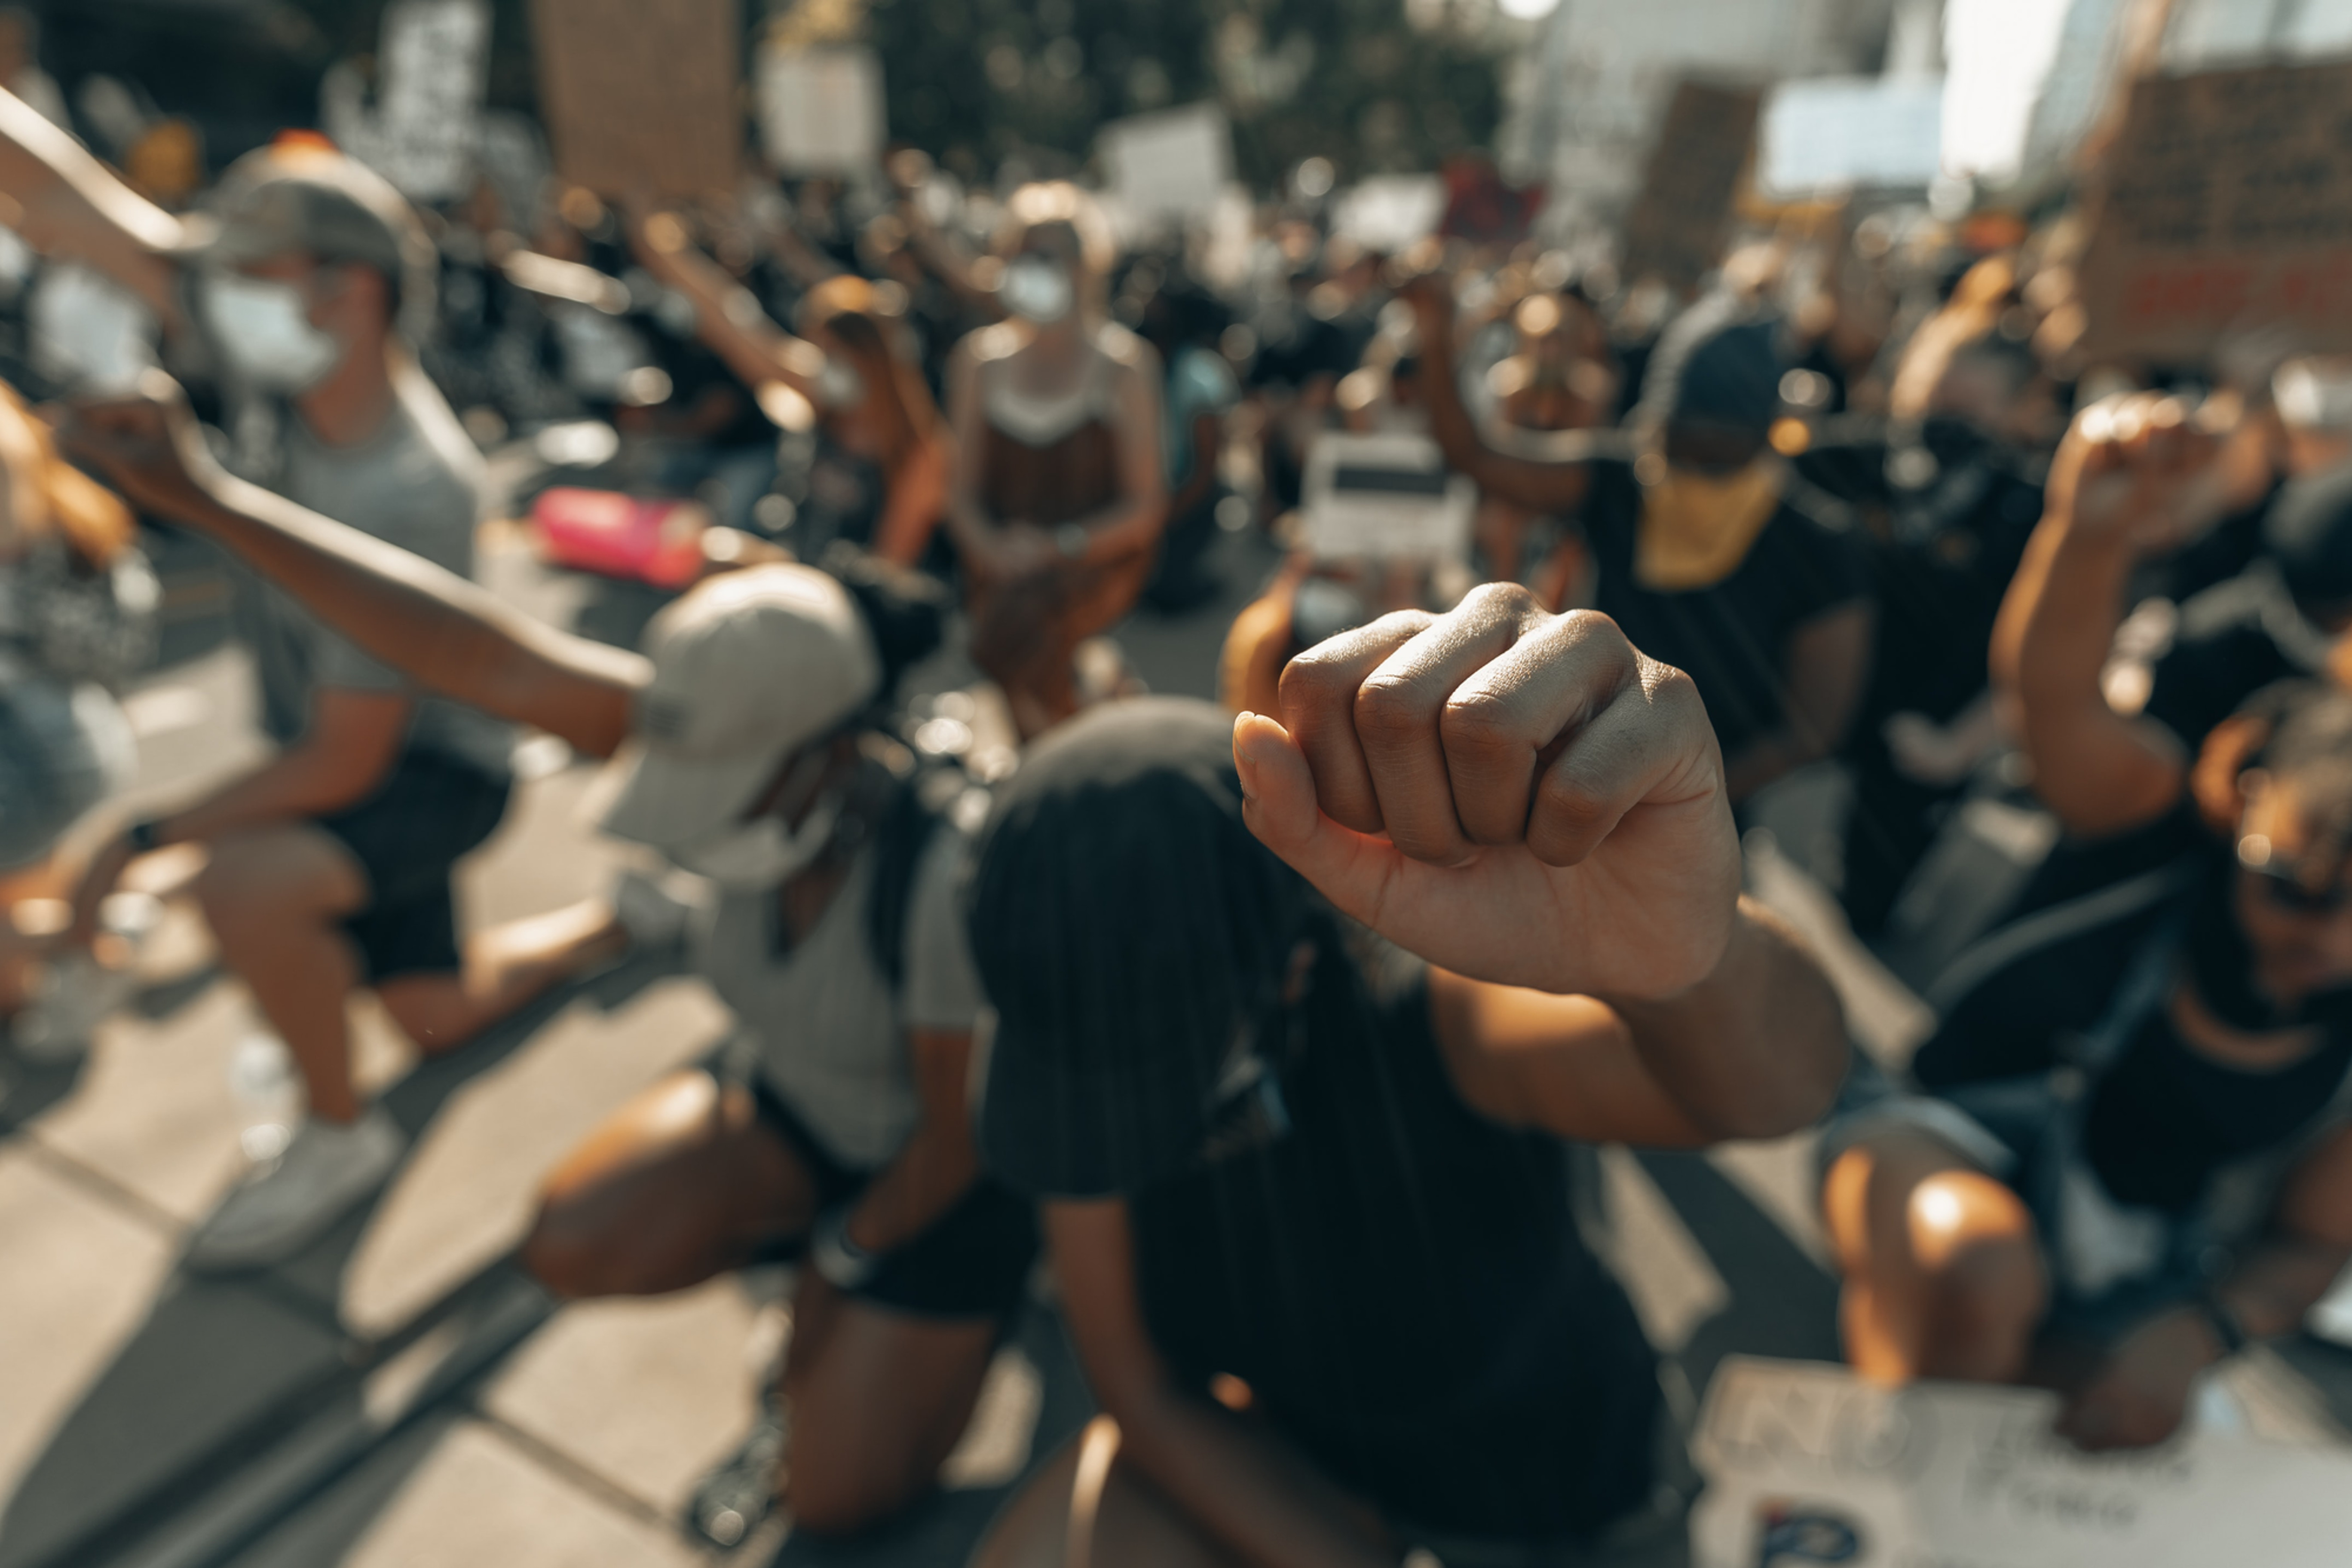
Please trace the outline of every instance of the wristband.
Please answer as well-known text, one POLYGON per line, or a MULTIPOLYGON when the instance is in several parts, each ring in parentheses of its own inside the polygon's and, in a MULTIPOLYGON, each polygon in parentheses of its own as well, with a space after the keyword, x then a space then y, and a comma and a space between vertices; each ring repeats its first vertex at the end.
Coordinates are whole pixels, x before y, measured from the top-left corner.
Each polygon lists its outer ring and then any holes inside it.
POLYGON ((1075 562, 1084 558, 1089 541, 1089 531, 1084 525, 1075 522, 1066 522, 1056 528, 1054 535, 1057 550, 1066 559, 1075 562))
POLYGON ((821 1217, 813 1233, 808 1254, 810 1263, 819 1276, 843 1292, 855 1291, 871 1277, 880 1259, 859 1246, 847 1234, 848 1210, 844 1207, 821 1217))
POLYGON ((128 827, 123 836, 125 841, 135 855, 142 855, 151 853, 162 847, 160 840, 161 819, 148 817, 136 820, 128 827))
POLYGON ((2201 1317, 2221 1345, 2223 1359, 2237 1355, 2247 1347, 2252 1338, 2235 1310, 2216 1292, 2208 1291, 2200 1297, 2195 1304, 2201 1317))

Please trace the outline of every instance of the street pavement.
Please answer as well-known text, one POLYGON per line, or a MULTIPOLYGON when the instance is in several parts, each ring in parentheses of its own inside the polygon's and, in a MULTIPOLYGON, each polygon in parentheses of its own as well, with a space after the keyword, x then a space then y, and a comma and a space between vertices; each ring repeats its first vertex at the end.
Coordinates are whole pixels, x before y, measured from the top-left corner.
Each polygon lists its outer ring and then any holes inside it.
MULTIPOLYGON (((723 1553, 683 1528, 683 1507, 701 1475, 732 1450, 752 1416, 754 1382, 790 1333, 785 1276, 761 1270, 658 1300, 556 1304, 513 1266, 540 1175, 582 1134, 640 1085, 704 1052, 729 1026, 725 1011, 698 982, 645 961, 547 999, 457 1053, 424 1062, 372 1008, 359 1008, 362 1073, 416 1142, 383 1197, 291 1262, 246 1277, 201 1279, 175 1267, 188 1232, 236 1175, 245 1118, 230 1078, 236 1049, 258 1023, 242 989, 215 970, 200 921, 178 906, 147 953, 148 988, 78 1070, 46 1073, 0 1058, 0 1568, 587 1568, 724 1563, 956 1568, 1011 1485, 1084 1422, 1087 1399, 1044 1289, 1002 1352, 944 1491, 886 1531, 848 1542, 790 1537, 780 1520, 723 1553)), ((1683 1419, 1726 1353, 1834 1357, 1833 1289, 1813 1205, 1810 1138, 1693 1154, 1588 1152, 1591 1228, 1627 1279, 1683 1419)), ((508 824, 463 872, 468 926, 547 910, 604 890, 625 858, 576 818, 589 769, 540 740, 508 824)), ((131 699, 145 801, 174 799, 256 756, 247 671, 234 648, 217 648, 161 672, 131 699)), ((1800 844, 1821 792, 1803 781, 1759 810, 1750 882, 1822 946, 1866 1049, 1897 1060, 1924 1026, 1916 1001, 1846 937, 1828 898, 1779 843, 1800 844)), ((1274 559, 1254 537, 1224 536, 1227 594, 1176 621, 1140 616, 1116 633, 1131 666, 1155 690, 1210 695, 1222 630, 1274 559)), ((2342 1353, 2299 1344, 2251 1361, 2231 1381, 2256 1427, 2283 1436, 2339 1435, 2352 1401, 2342 1353)), ((562 624, 595 620, 623 637, 651 605, 536 567, 515 533, 486 531, 485 580, 504 595, 562 624)), ((974 678, 952 649, 918 675, 919 689, 943 691, 974 678)))

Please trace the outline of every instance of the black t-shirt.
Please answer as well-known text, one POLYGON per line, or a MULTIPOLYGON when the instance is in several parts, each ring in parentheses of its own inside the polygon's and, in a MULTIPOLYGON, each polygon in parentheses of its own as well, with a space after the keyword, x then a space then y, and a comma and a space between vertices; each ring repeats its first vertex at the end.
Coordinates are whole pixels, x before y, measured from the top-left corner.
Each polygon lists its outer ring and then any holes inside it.
MULTIPOLYGON (((1220 1373, 1248 1383, 1259 1411, 1334 1479, 1397 1518, 1428 1529, 1477 1537, 1546 1540, 1593 1531, 1638 1505, 1648 1493, 1657 1394, 1653 1356, 1622 1289, 1582 1243, 1572 1218, 1566 1151, 1556 1139, 1503 1129, 1465 1107, 1444 1069, 1419 982, 1389 1002, 1369 1001, 1348 954, 1327 952, 1289 1030, 1291 1058, 1276 1069, 1286 1131, 1129 1194, 1141 1304, 1153 1341, 1183 1386, 1201 1392, 1220 1373)), ((1004 1121, 1030 1125, 1036 1108, 1004 1121)))
POLYGON ((1796 464, 1801 475, 1863 512, 1869 522, 1856 531, 1879 611, 1871 682, 1854 732, 1855 742, 1874 747, 1881 721, 1896 711, 1916 711, 1940 721, 1950 720, 1988 688, 1988 650, 1999 607, 2043 509, 2039 468, 1990 447, 1942 466, 1928 485, 1910 490, 1897 489, 1888 478, 1890 448, 1882 430, 1855 438, 1816 447, 1796 464))
MULTIPOLYGON (((2182 866, 2142 876, 2140 895, 2123 884, 2038 916, 2049 934, 1977 978, 1912 1062, 1915 1079, 1932 1092, 2047 1071, 2068 1060, 2071 1045, 2106 1024, 2116 997, 2151 942, 2179 941, 2178 964, 2244 970, 2243 946, 2227 915, 2229 866, 2212 850, 2182 866), (2185 934, 2168 938, 2187 920, 2185 934)), ((2161 1005, 2136 1022, 2121 1053, 2096 1076, 2084 1108, 2084 1152, 2103 1185, 2120 1202, 2184 1212, 2198 1204, 2214 1173, 2231 1162, 2298 1142, 2318 1123, 2352 1066, 2352 1031, 2340 1026, 2341 1003, 2327 1007, 2323 1045, 2300 1061, 2275 1071, 2245 1071, 2200 1053, 2183 1041, 2161 1005)))
POLYGON ((1661 592, 1640 587, 1633 572, 1643 497, 1629 465, 1597 463, 1584 516, 1598 568, 1597 607, 1615 619, 1636 647, 1690 674, 1704 700, 1727 759, 1786 720, 1785 661, 1790 637, 1808 621, 1867 595, 1868 580, 1856 540, 1793 500, 1784 500, 1737 570, 1711 587, 1685 592, 1661 592))

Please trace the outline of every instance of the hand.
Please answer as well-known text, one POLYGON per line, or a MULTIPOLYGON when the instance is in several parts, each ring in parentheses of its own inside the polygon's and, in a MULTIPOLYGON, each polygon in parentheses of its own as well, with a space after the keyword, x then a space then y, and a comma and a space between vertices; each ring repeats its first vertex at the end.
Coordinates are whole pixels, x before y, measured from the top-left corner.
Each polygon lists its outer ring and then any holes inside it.
POLYGON ((1398 292, 1412 310, 1420 331, 1422 353, 1427 354, 1450 340, 1457 309, 1451 276, 1442 270, 1424 271, 1404 281, 1398 292))
POLYGON ((93 468, 142 510, 197 526, 226 476, 213 454, 177 384, 163 371, 151 369, 142 374, 134 395, 76 401, 57 436, 66 455, 93 468))
POLYGON ((1032 523, 1018 521, 1003 525, 998 533, 992 568, 999 576, 1016 576, 1034 571, 1057 554, 1053 537, 1044 530, 1032 523))
POLYGON ((2075 533, 2147 555, 2179 548, 2220 519, 2228 510, 2228 484, 2217 463, 2221 443, 2190 418, 2189 409, 2177 398, 2137 394, 2102 400, 2078 416, 2061 446, 2049 479, 2046 505, 2050 514, 2065 517, 2075 533))
POLYGON ((1668 997, 1705 979, 1726 952, 1742 873, 1717 744, 1697 691, 1685 675, 1638 653, 1608 617, 1587 612, 1551 616, 1522 587, 1482 586, 1448 616, 1398 612, 1298 656, 1281 676, 1282 722, 1245 713, 1235 725, 1236 754, 1252 831, 1347 913, 1433 963, 1489 982, 1633 999, 1668 997))
POLYGON ((2197 1375, 2218 1359, 2220 1348, 2210 1329, 2194 1309, 2181 1307, 2143 1323, 2116 1345, 2090 1383, 2075 1393, 2059 1419, 2058 1433, 2086 1451, 2151 1447, 2169 1439, 2181 1426, 2197 1375))

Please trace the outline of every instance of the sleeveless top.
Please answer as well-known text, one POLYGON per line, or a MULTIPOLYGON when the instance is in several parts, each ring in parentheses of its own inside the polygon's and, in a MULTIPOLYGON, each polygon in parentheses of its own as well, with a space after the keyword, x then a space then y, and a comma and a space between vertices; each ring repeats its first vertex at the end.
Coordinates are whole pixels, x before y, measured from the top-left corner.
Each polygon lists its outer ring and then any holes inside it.
POLYGON ((1116 502, 1121 492, 1110 362, 1097 352, 1079 388, 1056 397, 1035 397, 1005 386, 996 361, 981 369, 983 416, 981 500, 999 523, 1024 521, 1047 529, 1085 518, 1116 502))

